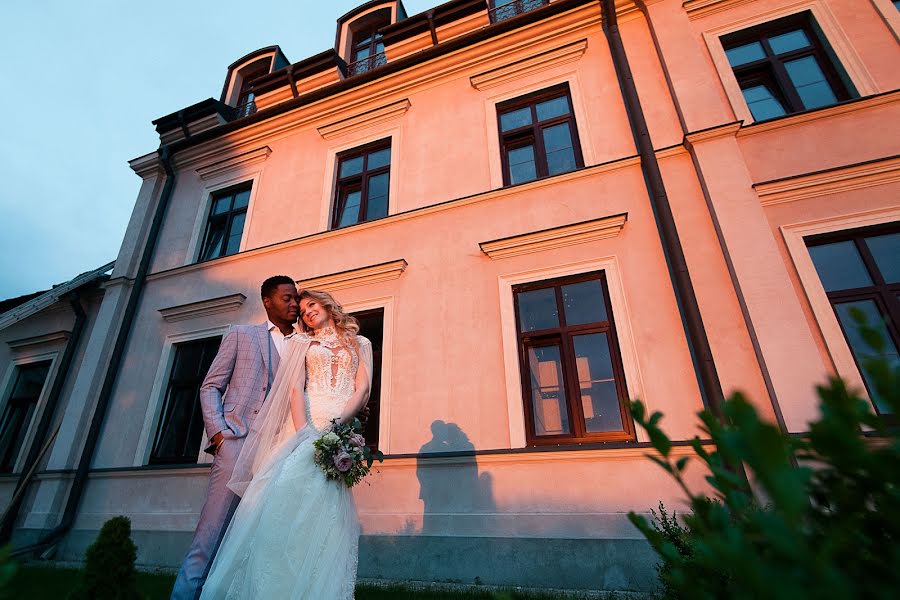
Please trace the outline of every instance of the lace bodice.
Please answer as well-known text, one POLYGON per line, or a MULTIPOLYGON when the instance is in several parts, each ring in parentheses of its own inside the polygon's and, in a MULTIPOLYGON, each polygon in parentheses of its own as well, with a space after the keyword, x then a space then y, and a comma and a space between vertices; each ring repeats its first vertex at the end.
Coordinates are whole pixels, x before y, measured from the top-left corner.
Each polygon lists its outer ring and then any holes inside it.
POLYGON ((313 338, 314 342, 306 353, 306 408, 308 422, 316 429, 321 431, 329 426, 331 419, 339 417, 355 388, 355 377, 360 362, 357 354, 342 346, 333 330, 326 330, 313 338))

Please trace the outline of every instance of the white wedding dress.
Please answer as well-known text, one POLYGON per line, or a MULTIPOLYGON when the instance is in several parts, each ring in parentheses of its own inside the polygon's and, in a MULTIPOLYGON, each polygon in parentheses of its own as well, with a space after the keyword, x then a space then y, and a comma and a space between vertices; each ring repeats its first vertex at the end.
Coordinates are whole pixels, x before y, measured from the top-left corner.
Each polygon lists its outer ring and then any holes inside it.
MULTIPOLYGON (((352 600, 357 572, 359 524, 352 495, 343 483, 328 479, 313 460, 313 443, 341 413, 354 391, 354 381, 359 362, 358 356, 338 346, 336 335, 314 339, 305 354, 305 401, 307 425, 293 435, 296 446, 287 456, 278 459, 261 474, 253 477, 244 493, 212 565, 200 599, 267 599, 352 600)), ((368 339, 359 337, 360 342, 369 345, 368 339)))

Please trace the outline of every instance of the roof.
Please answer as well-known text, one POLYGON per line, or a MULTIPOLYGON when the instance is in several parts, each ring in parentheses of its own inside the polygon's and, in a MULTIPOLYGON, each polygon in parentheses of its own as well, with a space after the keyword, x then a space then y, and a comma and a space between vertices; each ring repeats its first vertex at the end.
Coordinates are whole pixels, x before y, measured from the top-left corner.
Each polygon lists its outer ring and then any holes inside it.
POLYGON ((4 301, 0 303, 0 307, 12 302, 13 307, 0 314, 0 331, 51 306, 59 301, 66 294, 86 285, 93 283, 102 278, 114 267, 116 261, 112 261, 94 270, 83 273, 62 284, 55 286, 51 290, 4 301), (23 302, 16 304, 15 302, 25 298, 23 302))

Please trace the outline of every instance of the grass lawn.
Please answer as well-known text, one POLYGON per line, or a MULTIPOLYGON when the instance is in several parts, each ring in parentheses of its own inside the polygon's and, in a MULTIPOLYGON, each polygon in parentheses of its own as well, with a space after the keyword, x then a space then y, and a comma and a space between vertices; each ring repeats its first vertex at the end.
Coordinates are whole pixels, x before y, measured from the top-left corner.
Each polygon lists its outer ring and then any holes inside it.
MULTIPOLYGON (((64 600, 76 586, 80 579, 80 572, 76 570, 33 566, 21 566, 3 597, 12 599, 45 600, 64 600)), ((538 596, 513 592, 509 593, 443 591, 413 591, 399 587, 385 587, 360 585, 356 592, 356 600, 552 600, 565 600, 567 596, 554 595, 538 596)), ((174 575, 151 574, 138 572, 138 588, 147 600, 168 600, 175 579, 174 575)))

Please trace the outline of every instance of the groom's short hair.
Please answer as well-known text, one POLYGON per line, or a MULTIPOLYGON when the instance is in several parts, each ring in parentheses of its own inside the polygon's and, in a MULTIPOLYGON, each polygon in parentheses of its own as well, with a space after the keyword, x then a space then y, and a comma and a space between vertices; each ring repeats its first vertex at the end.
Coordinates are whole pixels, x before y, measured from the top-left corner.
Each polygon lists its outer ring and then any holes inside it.
POLYGON ((271 296, 278 287, 283 284, 296 285, 293 279, 284 275, 277 275, 268 278, 261 284, 261 298, 264 299, 271 296))

